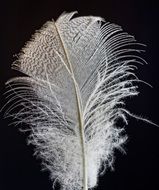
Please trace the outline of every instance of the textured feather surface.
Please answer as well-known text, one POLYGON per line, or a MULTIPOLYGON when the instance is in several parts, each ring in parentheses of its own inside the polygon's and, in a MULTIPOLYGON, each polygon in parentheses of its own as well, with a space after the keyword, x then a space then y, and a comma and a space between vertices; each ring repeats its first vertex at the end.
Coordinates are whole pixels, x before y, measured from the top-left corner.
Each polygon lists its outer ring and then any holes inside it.
POLYGON ((129 113, 124 108, 124 98, 137 95, 137 86, 133 83, 138 80, 133 71, 135 67, 134 63, 142 63, 145 61, 136 55, 141 50, 134 50, 134 44, 141 45, 136 43, 134 37, 122 31, 121 27, 117 25, 104 22, 103 18, 93 16, 72 18, 75 12, 71 13, 65 13, 60 16, 56 22, 52 21, 46 23, 41 30, 37 31, 31 40, 22 50, 17 61, 11 66, 15 69, 27 75, 26 77, 19 77, 11 79, 7 84, 9 87, 6 117, 11 116, 17 119, 16 123, 27 123, 30 131, 29 142, 35 145, 36 154, 42 159, 44 168, 48 169, 52 180, 58 181, 61 185, 61 189, 70 190, 78 190, 92 188, 97 185, 97 179, 103 165, 107 168, 108 166, 112 166, 113 160, 113 153, 115 148, 122 149, 122 144, 126 141, 126 136, 123 136, 123 129, 116 126, 117 120, 121 118, 127 123, 125 113, 129 113), (19 112, 15 112, 19 107, 19 112))

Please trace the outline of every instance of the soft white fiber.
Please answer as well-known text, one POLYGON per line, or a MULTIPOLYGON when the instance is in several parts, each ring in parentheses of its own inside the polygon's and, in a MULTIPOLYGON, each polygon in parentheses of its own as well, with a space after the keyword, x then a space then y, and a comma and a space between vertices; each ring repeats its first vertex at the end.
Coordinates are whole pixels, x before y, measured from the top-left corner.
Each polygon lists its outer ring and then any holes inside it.
POLYGON ((30 134, 28 141, 34 145, 36 155, 42 159, 43 168, 50 170, 50 177, 54 182, 59 181, 62 190, 78 190, 92 188, 97 186, 99 173, 104 172, 102 168, 112 167, 114 149, 118 149, 122 150, 122 144, 126 141, 127 137, 123 133, 124 129, 117 126, 117 120, 122 119, 127 125, 127 119, 125 114, 129 113, 124 107, 124 102, 125 98, 138 95, 136 83, 138 80, 134 73, 135 68, 134 63, 145 63, 137 54, 141 51, 135 49, 135 46, 140 48, 141 44, 136 43, 134 37, 122 31, 120 26, 106 22, 102 18, 90 16, 82 17, 75 17, 74 13, 65 13, 60 16, 56 22, 52 21, 48 22, 38 31, 35 34, 22 50, 17 61, 13 63, 12 68, 18 70, 27 76, 13 78, 6 84, 9 86, 6 116, 12 116, 17 119, 16 123, 21 125, 21 130, 30 130, 30 134), (28 128, 23 128, 23 123, 27 124, 28 128))

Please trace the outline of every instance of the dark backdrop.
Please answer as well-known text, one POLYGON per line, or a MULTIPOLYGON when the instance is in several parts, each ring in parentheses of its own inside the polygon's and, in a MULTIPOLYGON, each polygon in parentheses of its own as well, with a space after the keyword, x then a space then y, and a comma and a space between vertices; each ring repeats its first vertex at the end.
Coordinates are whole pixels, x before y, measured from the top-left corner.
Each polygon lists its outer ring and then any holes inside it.
MULTIPOLYGON (((138 41, 147 45, 146 52, 143 56, 149 64, 143 66, 139 66, 136 72, 140 79, 144 80, 150 83, 154 88, 150 88, 143 84, 139 86, 140 93, 138 97, 128 100, 128 109, 132 112, 146 117, 159 124, 158 111, 159 103, 158 99, 159 93, 159 65, 158 61, 159 49, 158 23, 159 15, 159 6, 155 0, 84 0, 46 0, 42 1, 28 0, 16 0, 10 1, 6 0, 1 2, 0 7, 1 20, 0 60, 0 92, 1 96, 5 92, 4 85, 6 80, 20 73, 10 70, 11 63, 16 59, 12 56, 17 54, 23 46, 26 41, 30 39, 35 30, 40 28, 47 20, 55 19, 64 11, 69 11, 78 10, 79 15, 95 15, 104 17, 108 21, 121 25, 125 31, 135 36, 138 41)), ((159 128, 150 125, 146 123, 129 118, 129 126, 125 129, 129 136, 129 140, 125 148, 128 155, 123 155, 116 151, 116 158, 114 166, 115 171, 108 170, 106 174, 99 179, 99 186, 95 189, 100 190, 143 190, 147 189, 151 190, 155 190, 159 189, 159 178, 158 180, 159 165, 158 161, 159 157, 158 144, 159 146, 159 128)), ((40 161, 33 156, 33 146, 26 146, 26 134, 21 134, 16 127, 8 126, 9 120, 4 120, 1 115, 0 130, 0 190, 51 190, 52 186, 48 172, 41 172, 40 161)), ((4 95, 0 100, 3 106, 4 102, 4 95)))

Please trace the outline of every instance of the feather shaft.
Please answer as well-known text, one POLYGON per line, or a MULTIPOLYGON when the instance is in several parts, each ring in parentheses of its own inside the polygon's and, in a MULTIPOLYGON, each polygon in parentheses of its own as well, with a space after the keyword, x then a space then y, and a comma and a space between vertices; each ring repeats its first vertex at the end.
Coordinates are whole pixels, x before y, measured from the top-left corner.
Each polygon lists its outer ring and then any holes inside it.
MULTIPOLYGON (((68 63, 70 70, 69 70, 72 75, 72 76, 75 92, 77 102, 78 116, 79 125, 80 131, 80 140, 82 153, 83 175, 83 190, 88 190, 88 186, 87 183, 88 185, 87 176, 87 162, 86 158, 85 141, 84 127, 83 120, 83 115, 82 111, 81 96, 79 90, 79 88, 77 82, 76 82, 73 70, 71 63, 70 59, 69 61, 69 57, 68 55, 63 41, 57 26, 56 27, 56 23, 54 23, 55 25, 56 30, 58 34, 60 40, 66 57, 66 59, 68 63)), ((67 67, 66 64, 65 66, 67 67)))

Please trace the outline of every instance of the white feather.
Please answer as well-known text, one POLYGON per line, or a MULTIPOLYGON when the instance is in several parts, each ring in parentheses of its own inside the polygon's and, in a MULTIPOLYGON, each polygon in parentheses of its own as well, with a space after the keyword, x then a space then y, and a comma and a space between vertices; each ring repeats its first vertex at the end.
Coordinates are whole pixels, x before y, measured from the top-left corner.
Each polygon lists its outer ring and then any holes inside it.
POLYGON ((29 124, 30 133, 29 142, 35 145, 36 149, 36 154, 42 159, 44 168, 49 170, 51 174, 51 179, 57 181, 61 184, 61 189, 68 190, 78 190, 92 188, 97 185, 97 180, 103 166, 112 166, 113 160, 113 153, 115 148, 122 149, 121 145, 124 143, 127 137, 122 135, 123 129, 116 126, 117 120, 121 117, 127 124, 127 120, 125 114, 129 112, 124 109, 124 99, 138 94, 137 87, 134 82, 138 80, 133 71, 135 67, 132 63, 143 63, 144 61, 133 52, 140 52, 140 50, 135 50, 133 46, 136 44, 134 37, 122 31, 121 27, 117 25, 104 22, 103 18, 93 16, 72 18, 75 12, 62 14, 56 22, 52 21, 46 23, 42 29, 38 31, 22 50, 18 60, 13 64, 13 68, 27 75, 26 77, 19 77, 11 79, 7 84, 12 88, 9 91, 9 100, 7 104, 11 104, 6 112, 6 116, 12 116, 20 121, 16 123, 25 123, 29 124), (19 112, 15 112, 19 107, 19 112))

